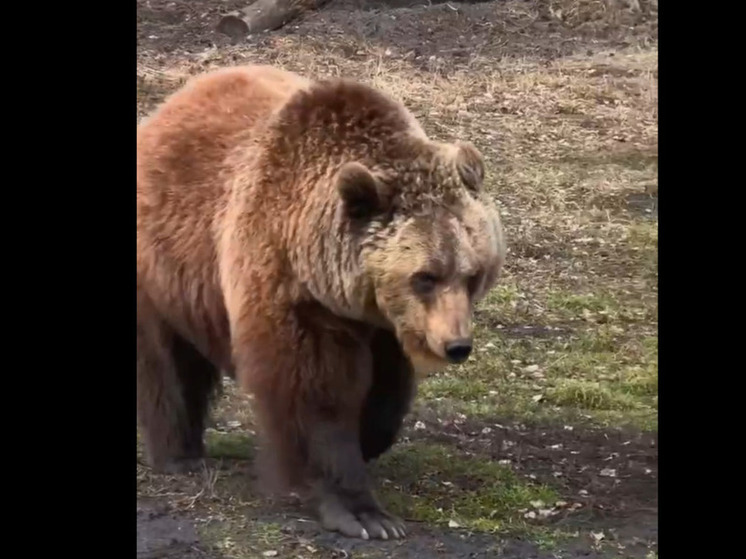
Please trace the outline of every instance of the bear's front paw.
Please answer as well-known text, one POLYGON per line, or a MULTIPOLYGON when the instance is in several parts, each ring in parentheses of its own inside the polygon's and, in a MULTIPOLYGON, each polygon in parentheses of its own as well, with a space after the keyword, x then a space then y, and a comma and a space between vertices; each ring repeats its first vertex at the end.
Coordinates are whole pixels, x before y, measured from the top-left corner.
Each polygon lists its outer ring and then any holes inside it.
POLYGON ((342 503, 339 498, 333 495, 327 495, 322 501, 319 507, 319 513, 322 526, 327 530, 339 532, 348 537, 355 537, 364 539, 377 538, 386 540, 390 538, 398 539, 406 536, 404 524, 401 520, 388 513, 380 508, 364 507, 358 512, 353 512, 342 503))

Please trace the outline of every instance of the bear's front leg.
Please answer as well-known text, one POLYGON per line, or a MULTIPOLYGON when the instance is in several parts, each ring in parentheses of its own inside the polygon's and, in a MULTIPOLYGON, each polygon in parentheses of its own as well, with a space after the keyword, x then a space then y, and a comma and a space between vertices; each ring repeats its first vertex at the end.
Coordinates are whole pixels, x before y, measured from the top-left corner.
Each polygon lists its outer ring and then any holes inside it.
POLYGON ((384 539, 405 537, 406 532, 402 521, 385 511, 374 497, 360 447, 357 424, 340 418, 333 421, 319 421, 312 427, 309 438, 311 471, 315 478, 315 488, 319 516, 323 527, 328 530, 337 531, 347 536, 366 539, 370 537, 384 539))
POLYGON ((238 379, 244 387, 255 395, 255 409, 266 444, 264 458, 269 460, 268 472, 290 487, 303 485, 312 487, 321 522, 324 527, 352 537, 389 539, 402 537, 405 533, 403 523, 386 512, 373 496, 361 446, 360 429, 363 408, 372 383, 373 367, 369 328, 334 317, 318 305, 295 306, 278 313, 278 307, 262 307, 273 298, 251 295, 251 312, 241 312, 233 327, 234 362, 238 379))
POLYGON ((399 343, 392 332, 379 329, 373 335, 370 346, 373 359, 373 367, 372 384, 367 394, 362 414, 360 429, 361 447, 364 460, 368 462, 377 458, 392 447, 400 431, 404 418, 408 412, 416 391, 415 374, 399 343))

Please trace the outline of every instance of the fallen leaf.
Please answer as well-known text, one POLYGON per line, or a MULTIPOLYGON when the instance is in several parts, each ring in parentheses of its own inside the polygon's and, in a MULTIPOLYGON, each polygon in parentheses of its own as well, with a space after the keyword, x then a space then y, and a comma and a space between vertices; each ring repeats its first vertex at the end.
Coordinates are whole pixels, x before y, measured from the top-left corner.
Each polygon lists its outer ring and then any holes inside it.
POLYGON ((616 469, 608 468, 603 468, 599 473, 599 475, 606 477, 616 477, 617 475, 616 469))
POLYGON ((266 557, 275 557, 278 555, 278 551, 274 550, 269 550, 262 553, 262 555, 266 557))
POLYGON ((448 526, 450 528, 459 528, 460 526, 457 522, 451 519, 450 521, 449 519, 448 526))

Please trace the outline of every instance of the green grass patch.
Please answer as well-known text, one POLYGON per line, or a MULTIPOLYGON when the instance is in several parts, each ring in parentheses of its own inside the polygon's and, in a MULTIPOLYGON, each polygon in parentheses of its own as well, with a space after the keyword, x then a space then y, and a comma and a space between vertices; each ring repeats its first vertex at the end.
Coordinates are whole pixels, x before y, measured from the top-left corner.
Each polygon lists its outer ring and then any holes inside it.
MULTIPOLYGON (((438 404, 441 408, 483 418, 510 416, 527 419, 533 418, 565 420, 586 415, 604 425, 614 421, 647 429, 655 428, 657 412, 658 366, 657 336, 641 336, 632 325, 620 322, 603 324, 584 323, 573 333, 546 339, 507 337, 496 331, 485 331, 479 341, 473 358, 460 367, 447 370, 422 381, 419 395, 426 405, 438 404)), ((577 308, 610 309, 614 306, 603 298, 568 298, 564 301, 579 304, 577 308)))
POLYGON ((252 439, 248 434, 240 432, 222 432, 211 430, 207 430, 206 437, 207 455, 214 458, 235 459, 251 459, 254 455, 254 445, 252 439))
POLYGON ((480 379, 459 378, 452 376, 436 376, 422 384, 420 391, 421 396, 427 399, 444 398, 452 398, 469 401, 479 398, 485 397, 489 392, 489 385, 484 381, 480 379))
POLYGON ((616 392, 598 382, 569 379, 563 379, 555 385, 548 388, 546 392, 546 399, 548 403, 560 406, 578 407, 587 410, 613 410, 626 411, 640 408, 638 402, 628 394, 616 392))
POLYGON ((379 476, 396 481, 383 486, 381 498, 394 513, 411 520, 444 525, 455 522, 458 526, 473 530, 507 534, 524 533, 533 529, 524 518, 523 513, 540 501, 550 506, 560 498, 550 487, 528 482, 518 477, 510 468, 486 459, 465 456, 448 447, 437 444, 418 442, 395 446, 390 453, 384 455, 376 466, 379 476))
POLYGON ((619 303, 615 298, 608 294, 598 294, 594 293, 584 294, 578 294, 563 292, 550 292, 547 298, 547 304, 548 310, 582 317, 584 313, 590 312, 594 313, 604 312, 609 313, 619 309, 619 303))

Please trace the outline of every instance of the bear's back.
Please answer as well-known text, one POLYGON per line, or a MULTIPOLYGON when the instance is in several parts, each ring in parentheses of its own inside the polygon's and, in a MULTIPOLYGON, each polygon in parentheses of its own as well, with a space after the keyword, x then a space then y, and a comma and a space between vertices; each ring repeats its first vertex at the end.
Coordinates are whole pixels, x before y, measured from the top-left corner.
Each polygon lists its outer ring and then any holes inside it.
POLYGON ((265 124, 273 112, 281 107, 298 90, 310 85, 310 81, 289 72, 266 66, 250 66, 224 69, 195 78, 165 101, 161 107, 138 127, 137 150, 137 200, 139 249, 146 243, 168 252, 172 259, 180 254, 195 254, 212 247, 211 226, 226 193, 223 170, 226 157, 241 142, 255 135, 265 124))
POLYGON ((166 196, 170 198, 169 202, 196 203, 202 212, 212 194, 218 193, 215 182, 229 152, 243 138, 250 137, 266 123, 272 112, 280 108, 297 90, 310 86, 309 80, 282 70, 266 66, 249 66, 224 69, 195 78, 165 101, 161 107, 138 127, 137 147, 138 151, 138 197, 144 204, 152 204, 166 196))
MULTIPOLYGON (((288 72, 265 66, 251 66, 224 69, 197 77, 171 96, 148 118, 138 126, 137 145, 137 262, 138 284, 152 300, 161 302, 174 324, 211 324, 210 328, 220 330, 224 319, 216 262, 216 252, 213 223, 219 215, 227 192, 223 170, 228 154, 247 139, 257 134, 269 119, 295 92, 310 85, 311 81, 288 72)), ((205 333, 193 331, 191 336, 194 342, 205 333)))

